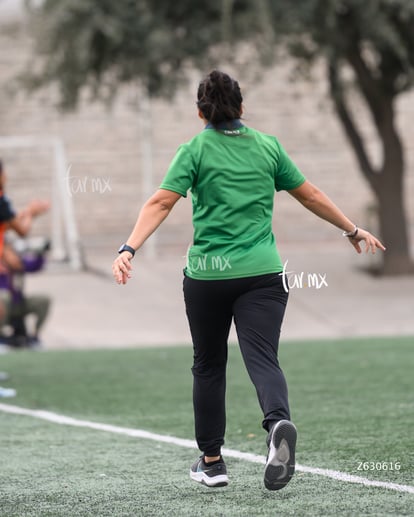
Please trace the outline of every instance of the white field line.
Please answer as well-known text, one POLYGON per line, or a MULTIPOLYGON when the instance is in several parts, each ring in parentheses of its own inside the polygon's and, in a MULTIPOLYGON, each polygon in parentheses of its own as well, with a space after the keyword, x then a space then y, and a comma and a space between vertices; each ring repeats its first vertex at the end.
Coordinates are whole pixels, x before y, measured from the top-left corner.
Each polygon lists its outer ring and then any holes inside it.
MULTIPOLYGON (((24 415, 62 425, 93 429, 138 438, 142 438, 174 445, 187 448, 198 449, 195 441, 149 432, 144 430, 128 428, 77 419, 47 411, 41 410, 33 410, 21 407, 0 403, 0 411, 20 415, 24 415)), ((383 488, 393 490, 400 492, 414 493, 414 486, 372 480, 362 477, 334 470, 312 467, 296 464, 296 471, 327 477, 339 481, 360 484, 365 486, 383 488)), ((231 449, 223 448, 222 452, 224 456, 230 457, 254 463, 265 464, 265 457, 263 456, 231 449)))

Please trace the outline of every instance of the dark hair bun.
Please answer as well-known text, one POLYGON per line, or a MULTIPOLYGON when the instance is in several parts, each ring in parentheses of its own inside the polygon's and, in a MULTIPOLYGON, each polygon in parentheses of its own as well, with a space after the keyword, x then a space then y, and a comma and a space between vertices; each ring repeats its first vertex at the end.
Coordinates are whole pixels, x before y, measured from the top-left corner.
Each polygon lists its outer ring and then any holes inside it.
POLYGON ((233 79, 227 74, 218 70, 213 70, 199 85, 197 95, 197 105, 206 119, 214 125, 222 122, 239 118, 241 113, 241 108, 243 100, 238 82, 233 79))

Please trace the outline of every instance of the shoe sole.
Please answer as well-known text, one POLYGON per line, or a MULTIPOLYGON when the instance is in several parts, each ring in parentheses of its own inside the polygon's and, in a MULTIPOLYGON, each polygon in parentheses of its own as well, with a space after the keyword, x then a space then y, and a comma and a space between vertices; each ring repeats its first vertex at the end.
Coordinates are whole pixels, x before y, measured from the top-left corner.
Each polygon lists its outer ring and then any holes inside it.
POLYGON ((297 434, 296 428, 292 422, 286 420, 282 420, 276 424, 272 430, 270 441, 268 457, 266 463, 264 477, 264 483, 266 488, 270 490, 279 490, 285 487, 292 477, 295 470, 295 449, 297 434))
POLYGON ((209 487, 220 487, 227 486, 229 481, 227 475, 220 475, 212 477, 207 476, 204 472, 194 472, 190 470, 190 477, 195 481, 209 487))

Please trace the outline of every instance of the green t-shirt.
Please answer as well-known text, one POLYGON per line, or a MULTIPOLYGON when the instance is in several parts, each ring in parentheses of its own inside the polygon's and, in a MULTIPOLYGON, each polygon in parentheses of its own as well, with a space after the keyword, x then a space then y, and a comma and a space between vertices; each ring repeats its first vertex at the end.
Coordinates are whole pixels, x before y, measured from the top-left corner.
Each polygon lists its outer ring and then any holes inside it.
POLYGON ((283 265, 277 249, 272 229, 274 190, 290 190, 298 187, 306 180, 276 138, 245 126, 230 130, 205 129, 188 142, 180 146, 159 188, 176 192, 186 197, 188 189, 192 192, 194 240, 187 253, 186 275, 195 279, 223 279, 247 277, 282 271, 283 265))

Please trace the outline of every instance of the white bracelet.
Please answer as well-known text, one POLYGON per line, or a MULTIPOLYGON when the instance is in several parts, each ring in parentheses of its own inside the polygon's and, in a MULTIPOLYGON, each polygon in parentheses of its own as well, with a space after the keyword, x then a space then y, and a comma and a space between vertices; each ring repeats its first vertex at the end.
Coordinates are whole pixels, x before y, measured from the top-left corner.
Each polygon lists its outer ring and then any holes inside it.
POLYGON ((343 231, 342 235, 343 237, 354 238, 357 236, 359 228, 355 225, 354 226, 354 228, 352 231, 346 232, 348 231, 343 231))

